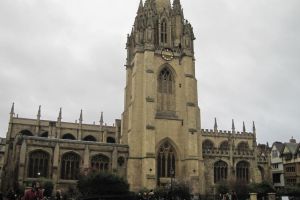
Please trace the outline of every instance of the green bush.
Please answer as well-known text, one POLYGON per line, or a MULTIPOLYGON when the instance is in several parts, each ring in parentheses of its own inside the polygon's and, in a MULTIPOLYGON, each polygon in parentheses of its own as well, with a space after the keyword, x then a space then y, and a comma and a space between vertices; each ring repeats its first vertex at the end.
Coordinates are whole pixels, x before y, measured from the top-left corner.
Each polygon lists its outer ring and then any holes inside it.
POLYGON ((117 175, 105 173, 96 173, 92 172, 87 175, 81 175, 77 183, 77 187, 82 196, 111 195, 121 195, 128 194, 129 192, 129 186, 127 182, 123 179, 117 176, 117 175))

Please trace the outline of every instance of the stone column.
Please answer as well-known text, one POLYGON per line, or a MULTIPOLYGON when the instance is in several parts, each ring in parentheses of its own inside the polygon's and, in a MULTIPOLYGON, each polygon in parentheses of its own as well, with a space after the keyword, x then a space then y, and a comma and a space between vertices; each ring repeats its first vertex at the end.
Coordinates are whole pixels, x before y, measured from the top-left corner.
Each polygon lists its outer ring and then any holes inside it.
POLYGON ((116 173, 116 171, 118 167, 117 158, 118 160, 117 156, 118 158, 118 152, 117 147, 114 146, 113 148, 112 157, 112 172, 115 173, 116 173))
MULTIPOLYGON (((60 150, 59 143, 56 143, 55 150, 54 148, 53 162, 52 175, 52 179, 54 183, 55 187, 56 187, 57 184, 59 180, 59 164, 60 150)), ((55 189, 54 192, 56 189, 56 188, 53 189, 55 189)))
POLYGON ((87 173, 90 166, 90 157, 89 153, 90 154, 88 145, 86 145, 84 153, 84 157, 83 170, 84 173, 87 173))
POLYGON ((25 140, 23 140, 23 142, 21 146, 20 154, 19 167, 18 181, 20 184, 24 184, 23 183, 25 176, 25 169, 26 157, 27 145, 25 140))

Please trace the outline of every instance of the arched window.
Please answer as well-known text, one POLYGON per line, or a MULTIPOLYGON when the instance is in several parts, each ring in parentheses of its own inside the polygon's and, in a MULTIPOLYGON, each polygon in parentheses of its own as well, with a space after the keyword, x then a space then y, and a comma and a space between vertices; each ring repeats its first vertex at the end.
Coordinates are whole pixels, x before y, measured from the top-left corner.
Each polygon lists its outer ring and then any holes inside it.
POLYGON ((248 150, 249 148, 248 143, 246 142, 240 142, 238 145, 238 151, 243 152, 248 150))
POLYGON ((164 144, 160 146, 157 158, 157 168, 158 178, 165 177, 174 177, 176 172, 176 167, 175 163, 176 159, 175 151, 171 144, 169 142, 165 142, 164 144))
POLYGON ((92 170, 93 170, 101 172, 107 172, 109 169, 109 158, 103 155, 95 155, 97 156, 93 156, 91 160, 91 166, 92 170))
POLYGON ((71 140, 75 140, 76 139, 72 134, 68 133, 64 135, 63 135, 62 139, 71 140))
POLYGON ((174 86, 175 86, 174 82, 175 82, 173 74, 171 70, 167 67, 164 67, 160 72, 158 78, 158 111, 162 112, 175 111, 175 90, 174 86))
POLYGON ((202 145, 202 149, 204 153, 208 153, 212 151, 214 147, 214 144, 209 140, 205 140, 202 145))
POLYGON ((42 132, 44 133, 40 134, 40 137, 43 137, 47 138, 48 136, 48 132, 42 132))
POLYGON ((223 141, 220 146, 220 150, 223 151, 228 151, 229 150, 229 146, 228 141, 223 141))
POLYGON ((160 34, 161 38, 161 43, 166 44, 167 44, 167 38, 168 40, 167 35, 167 23, 165 19, 163 21, 162 19, 160 30, 161 28, 161 36, 160 34))
POLYGON ((221 181, 227 180, 228 172, 228 166, 226 162, 222 161, 219 161, 214 164, 214 183, 217 183, 221 181))
POLYGON ((29 178, 34 178, 43 177, 47 178, 48 177, 49 161, 49 154, 43 151, 35 151, 29 154, 28 175, 29 178))
POLYGON ((107 143, 116 143, 115 138, 111 137, 107 137, 107 143))
POLYGON ((83 138, 85 139, 82 140, 87 141, 97 141, 95 137, 90 135, 83 138))
POLYGON ((21 133, 21 135, 26 136, 33 136, 32 132, 28 130, 23 130, 19 133, 21 133))
POLYGON ((61 161, 61 179, 68 180, 76 180, 78 179, 78 175, 80 170, 79 166, 80 162, 80 156, 74 153, 70 152, 63 155, 61 161))
POLYGON ((249 163, 244 161, 242 161, 238 163, 236 167, 236 176, 237 180, 247 182, 248 184, 249 180, 249 163))

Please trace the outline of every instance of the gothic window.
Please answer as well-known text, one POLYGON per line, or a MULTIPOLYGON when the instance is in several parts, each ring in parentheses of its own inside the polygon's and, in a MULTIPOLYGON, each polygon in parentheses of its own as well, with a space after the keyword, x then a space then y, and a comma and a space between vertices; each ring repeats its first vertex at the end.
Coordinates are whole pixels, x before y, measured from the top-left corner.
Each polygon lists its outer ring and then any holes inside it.
POLYGON ((109 169, 109 158, 103 155, 97 155, 93 157, 92 156, 91 162, 91 166, 92 170, 100 172, 107 172, 109 169))
POLYGON ((28 130, 23 130, 19 133, 21 133, 21 135, 26 136, 33 136, 32 132, 28 130))
POLYGON ((160 35, 161 39, 161 43, 166 44, 167 42, 167 38, 168 40, 167 35, 167 23, 165 19, 161 22, 161 28, 160 26, 161 32, 161 37, 160 35))
POLYGON ((174 107, 175 102, 174 101, 175 96, 174 87, 174 77, 171 71, 168 67, 164 67, 159 74, 158 79, 158 111, 164 112, 165 111, 173 111, 175 110, 174 107))
POLYGON ((219 161, 214 164, 214 183, 217 183, 221 181, 227 180, 228 172, 228 166, 226 162, 222 161, 219 161))
POLYGON ((249 180, 249 163, 244 161, 242 161, 238 163, 236 167, 236 176, 237 180, 247 182, 248 184, 249 180))
POLYGON ((229 146, 228 141, 223 141, 225 142, 222 142, 220 146, 220 150, 224 151, 228 151, 229 150, 229 146))
POLYGON ((174 177, 176 172, 176 167, 175 163, 176 159, 175 152, 174 148, 171 146, 169 142, 165 142, 159 149, 158 155, 157 158, 157 168, 158 178, 163 177, 174 177))
POLYGON ((35 151, 31 153, 30 153, 29 157, 28 176, 30 178, 34 178, 43 177, 47 178, 48 177, 49 161, 49 154, 43 151, 35 151))
POLYGON ((79 166, 80 162, 80 156, 74 153, 70 152, 63 155, 61 161, 61 179, 68 180, 76 180, 78 179, 78 175, 80 170, 79 166))
POLYGON ((116 143, 115 138, 111 137, 107 137, 107 143, 116 143))
POLYGON ((205 140, 202 145, 202 148, 203 152, 208 153, 206 152, 211 152, 213 150, 214 146, 214 144, 209 140, 205 140))
POLYGON ((95 141, 93 142, 97 141, 95 137, 90 135, 83 138, 85 139, 82 140, 87 141, 95 141))
POLYGON ((43 137, 47 138, 48 136, 48 132, 42 132, 44 133, 40 134, 40 137, 43 137))
POLYGON ((248 143, 246 142, 242 142, 238 144, 238 151, 243 152, 248 150, 249 148, 248 143))
POLYGON ((64 135, 63 135, 62 139, 71 140, 75 140, 76 139, 72 134, 68 133, 64 135))

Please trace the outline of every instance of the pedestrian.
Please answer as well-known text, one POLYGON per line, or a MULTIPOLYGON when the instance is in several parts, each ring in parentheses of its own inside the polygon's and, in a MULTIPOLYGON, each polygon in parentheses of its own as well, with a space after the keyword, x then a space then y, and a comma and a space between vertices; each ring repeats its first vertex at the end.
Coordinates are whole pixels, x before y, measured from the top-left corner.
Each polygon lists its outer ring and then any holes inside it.
POLYGON ((33 181, 32 184, 32 186, 30 190, 26 191, 25 195, 24 196, 24 200, 43 200, 43 193, 41 189, 40 188, 40 183, 38 182, 33 181))
POLYGON ((7 195, 7 199, 10 200, 16 200, 16 195, 13 189, 11 188, 8 193, 7 195))
POLYGON ((56 200, 61 200, 61 196, 60 191, 57 190, 56 193, 56 200))
POLYGON ((235 191, 232 191, 231 198, 233 200, 238 200, 238 199, 237 195, 235 191))

